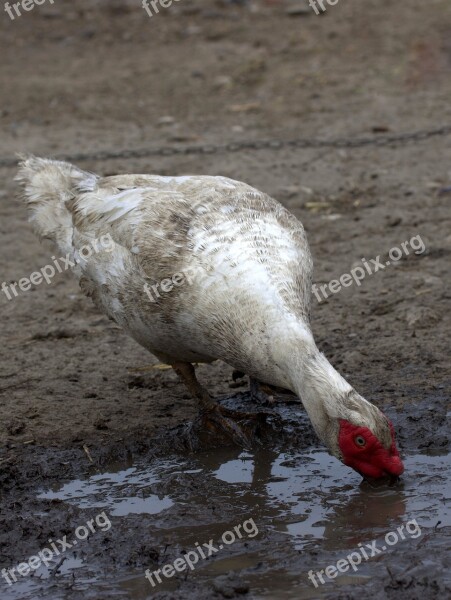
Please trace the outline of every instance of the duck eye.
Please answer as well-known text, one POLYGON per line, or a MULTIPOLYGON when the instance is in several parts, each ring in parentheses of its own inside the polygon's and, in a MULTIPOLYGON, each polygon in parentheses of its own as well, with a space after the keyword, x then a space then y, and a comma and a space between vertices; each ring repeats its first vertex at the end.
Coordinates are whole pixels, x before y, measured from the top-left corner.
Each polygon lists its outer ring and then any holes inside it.
POLYGON ((366 445, 366 441, 361 435, 355 437, 355 443, 360 447, 362 447, 366 445))

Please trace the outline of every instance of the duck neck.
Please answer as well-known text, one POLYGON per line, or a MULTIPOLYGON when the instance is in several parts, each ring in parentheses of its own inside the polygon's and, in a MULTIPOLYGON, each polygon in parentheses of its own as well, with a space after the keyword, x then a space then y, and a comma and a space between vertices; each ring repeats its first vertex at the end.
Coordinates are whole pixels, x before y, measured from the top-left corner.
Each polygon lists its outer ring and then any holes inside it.
POLYGON ((314 428, 320 439, 330 447, 330 440, 336 438, 333 434, 337 429, 339 419, 345 417, 346 410, 344 404, 345 399, 354 391, 352 387, 335 369, 317 347, 312 334, 309 329, 303 325, 294 328, 285 343, 283 364, 286 365, 286 373, 290 383, 290 388, 301 400, 308 414, 314 428))

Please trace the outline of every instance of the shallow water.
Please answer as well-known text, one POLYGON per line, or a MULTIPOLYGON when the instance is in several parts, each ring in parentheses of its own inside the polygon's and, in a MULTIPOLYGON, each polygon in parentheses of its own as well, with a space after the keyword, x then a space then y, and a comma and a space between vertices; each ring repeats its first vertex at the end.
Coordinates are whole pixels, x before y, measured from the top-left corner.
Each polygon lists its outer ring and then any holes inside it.
MULTIPOLYGON (((451 458, 449 454, 413 454, 405 456, 405 472, 401 481, 390 487, 386 485, 372 487, 325 452, 280 452, 262 449, 252 453, 227 449, 184 457, 177 456, 147 463, 110 465, 106 472, 93 474, 88 479, 72 481, 52 490, 43 491, 39 499, 59 500, 83 509, 94 508, 105 512, 112 518, 115 528, 127 528, 127 519, 137 514, 151 516, 153 534, 169 535, 180 548, 193 548, 196 542, 219 539, 224 531, 251 517, 259 529, 258 545, 246 547, 242 540, 223 548, 212 560, 200 562, 190 576, 211 579, 234 570, 240 571, 244 579, 261 598, 314 598, 331 589, 330 582, 316 590, 307 578, 306 571, 298 572, 292 566, 299 553, 318 553, 317 566, 332 564, 364 544, 377 540, 377 548, 390 552, 383 536, 403 525, 404 539, 399 539, 398 544, 406 544, 439 528, 451 525, 450 485, 448 479, 451 458), (220 510, 222 502, 238 507, 234 523, 185 522, 186 507, 194 507, 202 515, 202 506, 211 504, 213 497, 220 510), (280 545, 280 535, 285 537, 284 550, 273 556, 273 538, 280 545), (208 495, 209 482, 222 484, 221 494, 208 495), (179 486, 178 478, 188 476, 192 486, 179 486), (267 568, 264 573, 255 573, 256 566, 263 561, 267 568)), ((108 584, 110 595, 127 593, 128 597, 137 600, 150 597, 152 590, 142 571, 124 572, 122 578, 108 584)), ((333 580, 333 585, 360 583, 371 577, 371 563, 380 559, 376 556, 367 562, 363 561, 358 570, 345 573, 333 580)), ((25 579, 14 586, 19 598, 32 598, 33 582, 25 579)), ((68 560, 62 571, 62 576, 80 568, 81 564, 68 560)), ((175 579, 164 579, 157 591, 176 589, 175 579)), ((44 571, 36 574, 44 578, 50 575, 44 571)), ((91 590, 95 583, 87 578, 91 590)))
POLYGON ((148 492, 150 486, 157 483, 172 463, 161 462, 152 468, 141 470, 135 467, 121 468, 116 472, 108 472, 94 475, 86 480, 75 480, 54 491, 48 491, 38 497, 50 500, 62 500, 72 502, 80 508, 96 508, 103 509, 108 508, 108 514, 112 516, 126 516, 130 514, 157 514, 173 505, 173 501, 167 497, 160 498, 148 492))
POLYGON ((326 452, 309 452, 293 454, 259 451, 255 454, 228 450, 221 450, 188 458, 175 457, 171 460, 157 461, 150 465, 136 464, 135 466, 94 475, 84 480, 74 480, 57 489, 44 492, 37 497, 44 499, 65 501, 81 508, 100 508, 112 516, 146 513, 151 515, 160 513, 177 503, 177 498, 163 497, 150 493, 151 486, 169 476, 182 473, 201 478, 214 478, 230 484, 230 496, 251 494, 254 499, 260 498, 260 513, 264 505, 266 512, 302 546, 308 544, 311 539, 327 539, 337 537, 337 550, 343 541, 342 536, 333 535, 343 519, 348 532, 383 525, 387 517, 404 517, 421 519, 425 526, 434 526, 440 519, 442 526, 451 525, 451 505, 445 502, 451 498, 446 476, 451 464, 451 455, 411 455, 404 458, 406 470, 401 481, 393 485, 373 486, 366 482, 356 485, 360 478, 326 452), (356 517, 364 508, 367 513, 361 518, 356 517), (311 505, 311 494, 315 495, 315 505, 311 505))

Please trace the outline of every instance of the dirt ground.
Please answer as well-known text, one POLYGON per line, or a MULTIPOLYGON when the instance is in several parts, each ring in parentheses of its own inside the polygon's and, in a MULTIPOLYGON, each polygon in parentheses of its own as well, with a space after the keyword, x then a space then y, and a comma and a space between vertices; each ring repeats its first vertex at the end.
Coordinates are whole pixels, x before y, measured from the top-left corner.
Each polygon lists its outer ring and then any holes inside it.
MULTIPOLYGON (((451 4, 447 1, 342 0, 319 17, 302 1, 253 0, 249 2, 182 0, 149 19, 139 1, 57 0, 36 7, 13 21, 1 10, 0 158, 13 157, 16 152, 31 152, 43 156, 149 147, 295 137, 350 138, 437 128, 451 123, 451 4)), ((83 161, 81 167, 100 173, 132 172, 220 174, 245 181, 277 198, 305 224, 314 258, 316 283, 323 284, 348 272, 364 258, 387 257, 389 250, 420 235, 425 252, 409 255, 322 302, 313 301, 313 328, 319 347, 360 393, 392 414, 404 450, 450 450, 445 424, 450 386, 451 135, 438 136, 388 147, 279 149, 185 156, 83 161)), ((164 456, 167 440, 174 444, 183 424, 195 418, 196 407, 171 370, 146 368, 158 363, 92 306, 68 272, 10 300, 0 291, 2 345, 0 351, 0 568, 16 563, 47 539, 80 520, 78 514, 57 507, 45 509, 47 524, 41 523, 42 501, 36 501, 36 489, 84 474, 89 466, 83 446, 87 446, 97 468, 116 458, 164 456)), ((35 239, 16 195, 13 167, 0 167, 1 282, 15 282, 48 264, 53 251, 35 239)), ((138 557, 158 545, 158 538, 132 545, 123 532, 109 543, 109 561, 101 547, 94 547, 91 560, 112 571, 146 563, 138 557)), ((369 592, 376 597, 435 598, 448 592, 429 581, 402 593, 387 572, 373 583, 332 593, 331 597, 353 598, 369 592)), ((245 387, 235 389, 229 365, 199 366, 199 376, 215 395, 245 392, 245 387)), ((164 598, 234 597, 245 593, 234 588, 231 595, 191 578, 164 598)), ((78 598, 82 593, 44 582, 45 598, 78 598)), ((449 545, 423 545, 424 555, 449 550, 449 545)), ((282 444, 289 443, 282 429, 273 427, 282 444)), ((113 598, 111 591, 95 591, 95 598, 113 598)), ((130 529, 130 535, 140 537, 138 520, 130 529)))

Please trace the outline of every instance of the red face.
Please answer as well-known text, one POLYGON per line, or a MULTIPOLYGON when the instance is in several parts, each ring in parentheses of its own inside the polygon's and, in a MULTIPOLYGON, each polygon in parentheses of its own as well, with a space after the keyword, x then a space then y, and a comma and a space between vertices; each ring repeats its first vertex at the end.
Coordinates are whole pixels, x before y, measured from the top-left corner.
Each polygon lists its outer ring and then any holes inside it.
POLYGON ((354 425, 344 420, 340 420, 340 430, 338 440, 339 446, 343 456, 343 463, 359 472, 363 476, 370 478, 380 478, 388 475, 395 476, 399 476, 404 472, 404 467, 395 444, 393 425, 388 421, 390 427, 392 440, 391 447, 387 450, 373 433, 367 428, 354 425))

